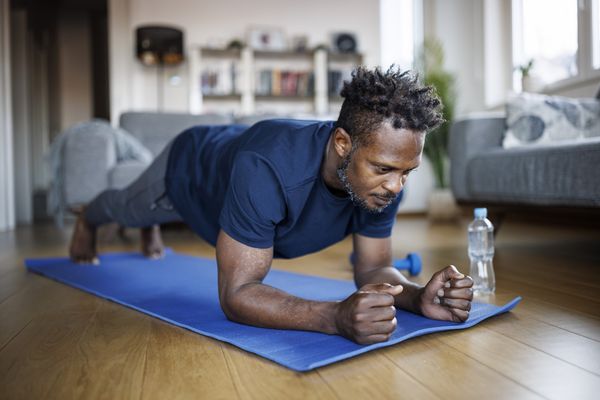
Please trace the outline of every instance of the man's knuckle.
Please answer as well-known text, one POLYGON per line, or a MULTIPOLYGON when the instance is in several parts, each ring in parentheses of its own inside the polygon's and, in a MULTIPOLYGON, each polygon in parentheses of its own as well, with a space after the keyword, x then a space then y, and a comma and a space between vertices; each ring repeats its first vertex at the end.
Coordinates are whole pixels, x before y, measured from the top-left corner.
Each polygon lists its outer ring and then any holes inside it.
POLYGON ((363 293, 359 295, 356 301, 357 306, 360 307, 360 308, 365 306, 368 301, 369 297, 368 294, 364 293, 363 293))
POLYGON ((360 335, 356 335, 354 338, 357 343, 360 344, 368 344, 367 342, 367 338, 360 335))

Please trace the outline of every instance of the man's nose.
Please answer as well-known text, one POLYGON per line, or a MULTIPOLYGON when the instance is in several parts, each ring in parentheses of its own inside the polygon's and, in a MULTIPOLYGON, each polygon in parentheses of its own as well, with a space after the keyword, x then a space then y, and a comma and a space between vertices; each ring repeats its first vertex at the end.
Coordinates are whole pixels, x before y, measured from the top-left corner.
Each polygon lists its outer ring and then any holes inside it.
POLYGON ((396 176, 392 177, 384 182, 383 187, 384 189, 397 195, 400 193, 403 188, 404 182, 403 176, 401 175, 394 175, 396 176))

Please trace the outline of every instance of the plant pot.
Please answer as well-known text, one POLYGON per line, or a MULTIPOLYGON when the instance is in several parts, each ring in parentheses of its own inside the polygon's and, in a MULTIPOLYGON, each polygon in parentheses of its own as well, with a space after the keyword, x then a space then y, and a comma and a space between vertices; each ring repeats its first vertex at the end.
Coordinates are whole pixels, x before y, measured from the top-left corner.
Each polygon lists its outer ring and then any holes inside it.
POLYGON ((457 205, 456 201, 450 189, 448 188, 441 188, 443 189, 436 188, 429 194, 428 213, 428 217, 431 221, 438 222, 446 222, 457 221, 460 216, 460 210, 457 205))
POLYGON ((522 91, 525 92, 534 92, 532 93, 539 92, 542 88, 543 84, 542 83, 538 77, 531 75, 527 75, 529 76, 523 76, 522 79, 522 91))

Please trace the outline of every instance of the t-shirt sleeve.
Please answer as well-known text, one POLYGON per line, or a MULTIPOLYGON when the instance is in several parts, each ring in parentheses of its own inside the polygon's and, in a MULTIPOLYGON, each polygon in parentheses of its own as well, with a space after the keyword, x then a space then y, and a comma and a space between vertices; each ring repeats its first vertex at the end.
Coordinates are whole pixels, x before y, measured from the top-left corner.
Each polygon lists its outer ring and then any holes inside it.
POLYGON ((396 219, 397 210, 404 194, 402 191, 399 196, 387 207, 385 208, 383 212, 375 214, 362 210, 360 212, 358 233, 364 236, 376 238, 383 238, 391 236, 393 226, 396 219))
POLYGON ((285 197, 280 180, 268 161, 256 153, 248 152, 242 152, 238 156, 233 166, 227 191, 219 219, 220 228, 234 239, 251 247, 260 248, 267 248, 273 246, 276 225, 284 219, 286 207, 285 197))

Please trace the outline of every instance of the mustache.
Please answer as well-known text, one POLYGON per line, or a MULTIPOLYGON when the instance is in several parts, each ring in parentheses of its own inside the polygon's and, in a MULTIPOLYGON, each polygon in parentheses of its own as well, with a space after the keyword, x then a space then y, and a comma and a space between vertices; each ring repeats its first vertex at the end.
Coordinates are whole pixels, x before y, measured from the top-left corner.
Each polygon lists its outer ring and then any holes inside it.
POLYGON ((387 193, 385 194, 375 194, 375 196, 387 201, 393 201, 395 198, 396 200, 397 195, 392 193, 387 193))

